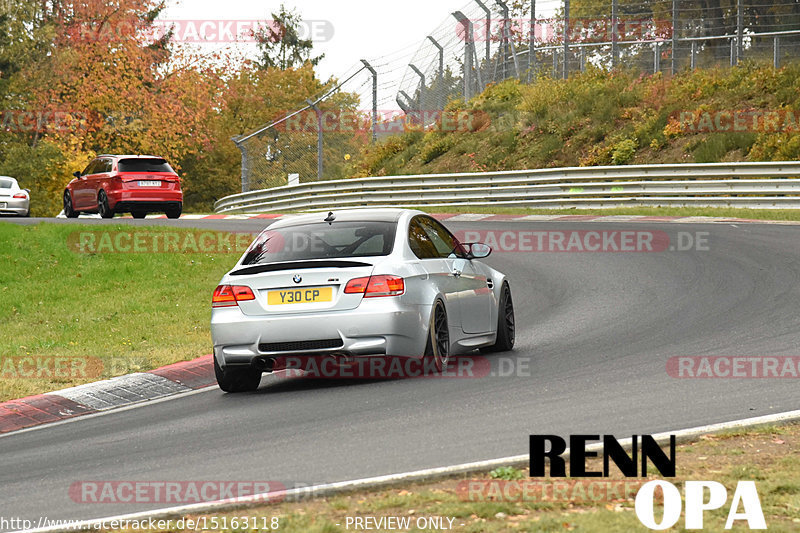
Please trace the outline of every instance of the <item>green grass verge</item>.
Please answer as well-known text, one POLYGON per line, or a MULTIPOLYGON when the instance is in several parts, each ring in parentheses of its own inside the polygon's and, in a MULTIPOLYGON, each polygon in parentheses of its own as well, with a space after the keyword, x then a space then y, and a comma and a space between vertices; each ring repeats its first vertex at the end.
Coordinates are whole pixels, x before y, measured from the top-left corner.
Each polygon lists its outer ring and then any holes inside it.
MULTIPOLYGON (((454 517, 453 531, 466 533, 535 532, 575 531, 613 533, 650 532, 635 516, 633 497, 601 501, 544 502, 531 497, 524 501, 468 501, 465 491, 459 490, 459 483, 468 480, 512 479, 523 477, 525 481, 565 481, 561 478, 530 480, 527 471, 506 468, 480 474, 432 482, 408 484, 402 487, 373 491, 365 490, 339 495, 296 502, 282 502, 233 512, 191 516, 229 520, 234 517, 258 518, 257 523, 277 517, 280 531, 287 533, 335 533, 355 530, 345 527, 347 517, 411 517, 412 525, 417 517, 454 517)), ((800 527, 800 424, 772 426, 705 436, 695 442, 679 445, 676 452, 677 477, 669 480, 683 492, 683 483, 688 480, 718 481, 728 489, 728 500, 720 510, 706 511, 703 531, 723 532, 737 481, 755 480, 768 530, 776 532, 797 532, 800 527)), ((591 459, 587 463, 588 470, 602 470, 602 460, 591 459)), ((738 520, 731 531, 749 531, 745 521, 738 520)), ((684 516, 669 531, 683 531, 684 516)), ((663 514, 657 501, 655 515, 658 520, 663 514)), ((612 473, 612 479, 622 480, 621 475, 612 473)), ((413 528, 408 531, 435 531, 413 528)))
MULTIPOLYGON (((239 255, 234 253, 159 253, 78 253, 67 247, 70 235, 83 231, 133 231, 130 226, 99 226, 41 224, 29 227, 0 222, 0 301, 0 359, 0 401, 12 399, 134 371, 147 370, 178 361, 192 359, 212 352, 209 327, 211 294, 223 274, 233 266, 239 255), (20 360, 26 356, 37 358, 70 358, 90 360, 87 376, 79 372, 58 376, 34 371, 34 377, 20 375, 20 360), (102 372, 98 375, 94 358, 102 360, 102 372)), ((148 227, 141 232, 186 235, 192 231, 168 228, 148 227)))

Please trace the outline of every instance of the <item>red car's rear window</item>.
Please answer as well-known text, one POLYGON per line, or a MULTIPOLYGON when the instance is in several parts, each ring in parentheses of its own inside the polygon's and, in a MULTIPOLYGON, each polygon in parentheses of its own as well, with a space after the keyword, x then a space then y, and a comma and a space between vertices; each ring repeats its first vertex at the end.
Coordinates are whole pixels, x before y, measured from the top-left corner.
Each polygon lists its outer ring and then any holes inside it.
POLYGON ((138 158, 136 159, 123 159, 119 161, 118 168, 118 172, 165 172, 174 173, 174 171, 164 159, 153 158, 155 159, 144 159, 138 158))

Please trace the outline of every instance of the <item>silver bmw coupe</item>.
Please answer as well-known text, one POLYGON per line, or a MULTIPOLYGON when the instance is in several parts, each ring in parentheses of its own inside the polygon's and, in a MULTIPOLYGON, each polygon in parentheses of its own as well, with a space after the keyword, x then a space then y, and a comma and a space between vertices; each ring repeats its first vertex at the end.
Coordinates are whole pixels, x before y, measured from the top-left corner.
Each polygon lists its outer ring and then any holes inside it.
POLYGON ((272 224, 257 237, 233 269, 225 275, 213 294, 211 323, 216 377, 221 389, 230 393, 258 389, 262 374, 287 369, 289 361, 313 361, 324 358, 342 365, 370 358, 409 358, 426 361, 439 372, 446 369, 450 356, 475 350, 506 351, 513 347, 515 336, 514 309, 507 276, 477 260, 489 256, 491 248, 483 243, 460 243, 443 224, 421 211, 398 209, 360 209, 289 217, 272 224))

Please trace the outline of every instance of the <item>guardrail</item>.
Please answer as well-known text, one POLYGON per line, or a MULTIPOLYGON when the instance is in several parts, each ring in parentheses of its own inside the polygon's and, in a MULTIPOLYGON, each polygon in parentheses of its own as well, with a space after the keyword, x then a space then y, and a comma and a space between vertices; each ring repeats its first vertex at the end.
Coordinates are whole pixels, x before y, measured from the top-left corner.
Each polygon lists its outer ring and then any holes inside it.
POLYGON ((800 208, 800 161, 681 164, 560 168, 497 172, 375 177, 307 183, 231 195, 216 201, 216 213, 256 213, 327 210, 335 208, 394 207, 502 206, 558 209, 651 206, 739 207, 754 208, 800 208))

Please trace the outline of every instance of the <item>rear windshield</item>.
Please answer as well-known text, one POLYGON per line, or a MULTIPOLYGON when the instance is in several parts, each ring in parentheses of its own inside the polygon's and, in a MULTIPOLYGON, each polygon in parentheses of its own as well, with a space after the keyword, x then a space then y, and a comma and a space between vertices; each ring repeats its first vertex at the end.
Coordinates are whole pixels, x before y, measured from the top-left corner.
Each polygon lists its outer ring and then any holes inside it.
POLYGON ((161 172, 174 173, 173 169, 170 166, 164 159, 123 159, 119 161, 118 168, 118 172, 161 172))
POLYGON ((253 242, 245 255, 242 265, 253 265, 278 262, 323 259, 333 259, 389 255, 393 247, 396 230, 396 222, 384 222, 369 221, 365 222, 335 222, 331 225, 324 223, 316 223, 286 227, 274 230, 267 229, 253 242))
POLYGON ((0 178, 0 189, 11 189, 13 186, 13 181, 8 179, 4 179, 0 178))

